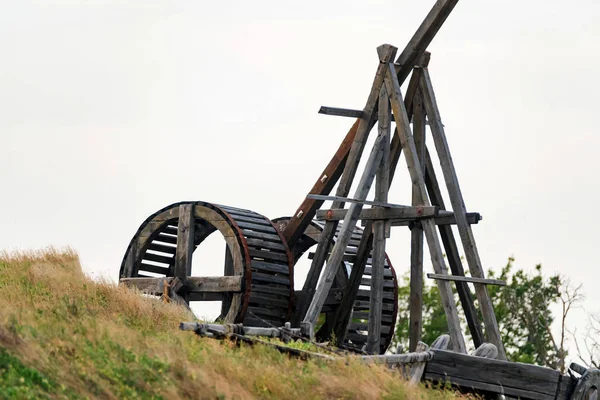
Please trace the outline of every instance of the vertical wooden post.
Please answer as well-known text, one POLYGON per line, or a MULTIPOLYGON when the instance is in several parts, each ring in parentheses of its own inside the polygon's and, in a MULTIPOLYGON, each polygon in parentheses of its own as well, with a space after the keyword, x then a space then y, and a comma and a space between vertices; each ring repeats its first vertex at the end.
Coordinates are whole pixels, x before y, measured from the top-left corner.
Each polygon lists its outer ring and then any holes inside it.
MULTIPOLYGON (((358 168, 359 162, 367 140, 368 134, 376 119, 375 111, 385 74, 385 62, 380 62, 376 74, 356 135, 352 144, 340 183, 336 191, 337 196, 346 197, 350 191, 353 179, 358 168)), ((322 233, 306 280, 303 289, 304 294, 302 302, 298 306, 294 320, 296 326, 300 320, 307 321, 305 315, 312 303, 315 295, 317 284, 338 225, 338 221, 327 221, 322 233)), ((378 52, 382 52, 380 58, 393 61, 397 49, 392 46, 387 45, 382 49, 378 48, 378 52)), ((344 202, 333 202, 333 208, 343 208, 344 202)), ((311 320, 312 324, 316 326, 316 320, 311 320)), ((322 308, 322 304, 318 311, 322 308)))
MULTIPOLYGON (((449 148, 428 71, 424 69, 421 79, 421 89, 436 149, 438 153, 460 236, 471 275, 475 277, 484 278, 484 274, 471 227, 466 218, 466 209, 456 173, 450 154, 449 148)), ((505 361, 506 357, 492 303, 485 284, 474 284, 485 326, 487 339, 498 348, 499 358, 505 361)))
MULTIPOLYGON (((194 203, 187 203, 179 206, 179 216, 178 225, 177 244, 174 268, 174 276, 185 282, 187 277, 191 275, 192 255, 194 248, 194 203)), ((187 303, 187 295, 185 299, 187 303)))
MULTIPOLYGON (((423 280, 423 230, 420 224, 413 224, 411 230, 411 246, 410 291, 409 303, 410 311, 409 334, 409 351, 412 352, 416 351, 417 345, 421 340, 422 330, 422 302, 423 280)), ((413 103, 413 134, 420 168, 423 174, 425 174, 425 145, 426 121, 420 92, 417 90, 413 103)), ((422 197, 418 185, 413 184, 412 191, 412 206, 422 205, 420 200, 422 197)))
MULTIPOLYGON (((304 318, 304 322, 310 322, 315 325, 329 291, 341 262, 362 208, 362 204, 358 203, 352 203, 349 208, 328 261, 322 278, 319 282, 316 289, 315 294, 304 318)), ((367 196, 382 158, 383 156, 383 147, 381 135, 378 135, 364 170, 363 174, 356 190, 354 198, 361 200, 365 200, 367 196)), ((385 76, 386 65, 393 60, 397 49, 390 45, 383 45, 378 47, 377 51, 380 58, 380 67, 377 72, 377 77, 381 76, 385 76)), ((373 108, 378 99, 381 88, 380 86, 373 101, 373 108)), ((348 165, 351 161, 349 156, 348 165)))
MULTIPOLYGON (((379 354, 380 349, 384 273, 385 261, 386 225, 389 221, 381 220, 376 220, 373 225, 373 256, 370 295, 368 326, 368 334, 366 347, 366 351, 371 354, 379 354)), ((389 179, 389 159, 391 124, 391 112, 387 92, 383 86, 380 93, 378 110, 379 116, 379 134, 382 138, 383 154, 377 173, 376 179, 375 200, 385 203, 388 201, 389 179)))
MULTIPOLYGON (((415 144, 410 128, 408 118, 401 95, 400 88, 393 63, 389 63, 385 81, 386 87, 389 94, 396 123, 398 127, 397 131, 401 138, 401 143, 405 153, 405 157, 412 182, 418 186, 421 196, 421 201, 424 206, 431 206, 427 194, 423 175, 420 167, 415 144)), ((448 324, 449 331, 455 352, 466 353, 466 348, 461 328, 457 310, 450 284, 446 281, 438 280, 438 285, 448 324)), ((447 274, 447 268, 444 262, 443 255, 436 229, 435 222, 431 219, 423 219, 421 222, 426 236, 434 270, 440 274, 447 274)))

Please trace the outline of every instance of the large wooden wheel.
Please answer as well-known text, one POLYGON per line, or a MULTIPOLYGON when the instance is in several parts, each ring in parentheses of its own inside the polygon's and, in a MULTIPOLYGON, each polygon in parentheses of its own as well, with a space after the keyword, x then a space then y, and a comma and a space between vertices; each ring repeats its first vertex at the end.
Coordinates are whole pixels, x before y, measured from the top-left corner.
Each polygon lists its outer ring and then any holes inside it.
POLYGON ((252 211, 198 201, 176 203, 159 210, 144 221, 129 244, 120 269, 120 278, 139 287, 154 287, 149 291, 159 292, 155 285, 144 285, 143 280, 122 278, 145 278, 150 284, 175 275, 175 259, 177 252, 180 205, 193 205, 194 235, 193 239, 194 251, 211 234, 218 231, 226 241, 226 253, 223 277, 188 277, 177 290, 188 301, 223 301, 220 319, 228 323, 242 323, 253 326, 282 326, 290 317, 293 305, 293 257, 281 235, 268 218, 252 211))
MULTIPOLYGON (((367 342, 371 276, 371 257, 366 264, 365 269, 352 311, 352 316, 346 333, 345 346, 361 350, 367 342)), ((398 284, 395 272, 389 259, 386 254, 386 261, 384 273, 384 280, 380 350, 380 354, 385 353, 393 338, 398 309, 398 284)), ((358 247, 364 231, 360 227, 356 227, 348 246, 345 250, 345 260, 339 270, 322 311, 325 317, 324 327, 335 313, 340 303, 343 290, 346 285, 353 266, 353 259, 356 255, 358 247)), ((292 250, 295 264, 311 247, 318 245, 325 223, 319 221, 312 221, 303 234, 296 242, 292 250)), ((279 230, 283 232, 291 217, 283 217, 273 220, 279 230)), ((295 303, 298 303, 303 292, 297 290, 295 303)), ((340 227, 339 225, 333 240, 336 241, 340 227)), ((312 258, 312 253, 309 253, 309 258, 312 258)))

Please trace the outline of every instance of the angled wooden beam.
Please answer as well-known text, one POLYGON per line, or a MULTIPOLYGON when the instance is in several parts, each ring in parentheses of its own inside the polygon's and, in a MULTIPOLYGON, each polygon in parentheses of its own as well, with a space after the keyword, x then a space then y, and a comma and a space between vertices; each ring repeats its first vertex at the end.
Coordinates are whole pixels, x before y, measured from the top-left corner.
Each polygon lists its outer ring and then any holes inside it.
MULTIPOLYGON (((408 206, 401 208, 381 208, 381 206, 375 208, 363 209, 359 215, 359 219, 364 220, 386 220, 399 219, 414 220, 419 218, 423 218, 441 216, 450 216, 453 214, 447 211, 446 214, 439 214, 437 207, 414 207, 408 206)), ((318 220, 342 220, 346 217, 348 210, 346 209, 331 209, 327 210, 318 210, 316 218, 318 220)))
MULTIPOLYGON (((453 210, 454 210, 458 229, 471 275, 478 278, 485 278, 484 273, 471 227, 466 218, 466 208, 450 152, 444 129, 441 124, 441 118, 429 74, 426 67, 422 73, 420 86, 427 114, 430 118, 432 134, 441 165, 453 210)), ((499 358, 505 361, 506 357, 492 303, 486 286, 482 284, 476 284, 475 289, 483 317, 487 339, 498 348, 499 358)))
MULTIPOLYGON (((441 226, 456 225, 456 220, 453 212, 449 211, 438 211, 438 215, 434 217, 430 217, 434 222, 437 226, 441 226)), ((389 223, 393 226, 411 226, 412 221, 417 221, 421 218, 407 219, 402 219, 391 219, 389 223)), ((467 219, 470 224, 477 224, 481 219, 480 213, 467 213, 467 219)), ((367 222, 363 222, 363 226, 365 226, 367 222)))
MULTIPOLYGON (((312 198, 329 201, 331 200, 336 201, 343 203, 359 203, 365 205, 370 205, 385 208, 392 208, 399 209, 410 208, 410 206, 390 203, 377 201, 362 200, 346 197, 339 196, 321 195, 310 194, 306 197, 312 198)), ((316 212, 318 214, 322 209, 316 212)))
MULTIPOLYGON (((389 94, 392 107, 397 123, 397 131, 400 136, 402 146, 405 151, 405 157, 412 181, 418 186, 421 204, 425 206, 431 206, 426 190, 423 174, 419 165, 419 160, 413 136, 410 130, 409 121, 402 99, 399 83, 394 65, 390 62, 385 80, 386 88, 389 94)), ((455 302, 450 284, 446 281, 437 281, 448 324, 449 333, 455 350, 461 353, 466 353, 466 348, 455 302)), ((423 219, 421 223, 426 237, 433 266, 436 273, 447 274, 447 268, 444 262, 442 249, 437 234, 434 222, 430 219, 423 219)))
MULTIPOLYGON (((484 342, 483 332, 474 303, 470 288, 465 282, 456 282, 455 284, 473 342, 476 347, 481 346, 484 342)), ((457 223, 453 215, 447 224, 440 223, 436 220, 447 258, 451 271, 453 275, 461 276, 465 275, 459 250, 450 224, 457 223)), ((446 208, 430 155, 426 148, 426 172, 425 176, 427 189, 432 203, 437 206, 442 210, 446 210, 446 208)), ((475 213, 468 213, 467 218, 470 224, 477 223, 481 218, 479 214, 475 213), (473 214, 477 216, 473 219, 473 214)))
MULTIPOLYGON (((374 240, 372 260, 372 273, 371 277, 366 352, 372 354, 380 354, 381 323, 382 317, 384 272, 386 257, 385 249, 386 241, 386 220, 376 220, 373 226, 373 234, 374 240)), ((378 110, 378 127, 379 135, 382 139, 382 145, 383 153, 377 169, 376 177, 375 200, 384 203, 388 202, 389 178, 389 157, 391 129, 391 111, 388 96, 384 86, 382 87, 379 99, 378 110)))
POLYGON ((489 279, 472 277, 449 275, 444 275, 427 273, 427 277, 430 279, 465 282, 470 283, 476 283, 480 284, 489 285, 506 286, 506 282, 501 280, 493 279, 489 279))
MULTIPOLYGON (((321 107, 318 113, 326 115, 346 117, 357 118, 361 118, 364 111, 360 110, 350 109, 324 106, 321 107)), ((429 121, 425 121, 425 125, 429 125, 429 121)), ((395 122, 393 115, 391 121, 395 122)))
MULTIPOLYGON (((392 46, 387 46, 380 55, 380 60, 371 90, 366 103, 363 116, 359 121, 357 129, 340 182, 336 191, 337 196, 347 197, 359 164, 360 158, 365 147, 368 135, 376 119, 376 108, 385 73, 386 62, 394 58, 397 50, 392 46)), ((303 288, 306 294, 302 302, 297 307, 294 322, 311 322, 315 327, 318 315, 307 320, 304 315, 309 310, 322 269, 338 225, 338 221, 331 221, 326 223, 321 235, 321 239, 317 246, 316 254, 313 260, 303 288)), ((344 203, 336 200, 333 204, 333 208, 343 208, 344 203)), ((318 313, 321 309, 324 297, 319 300, 318 313)), ((316 308, 312 308, 312 312, 317 312, 316 308)), ((366 193, 362 199, 366 199, 366 193)), ((315 215, 313 211, 311 218, 315 215)), ((292 218, 290 223, 296 219, 292 218)), ((326 293, 320 295, 326 296, 326 293)))
MULTIPOLYGON (((423 230, 420 224, 415 224, 411 229, 410 281, 409 310, 409 351, 414 351, 421 340, 422 334, 422 320, 423 306, 422 302, 423 282, 423 247, 424 243, 423 230)), ((424 177, 425 171, 425 151, 426 115, 423 106, 420 92, 417 90, 413 103, 413 134, 419 163, 418 165, 424 177)), ((420 197, 422 197, 419 186, 413 183, 412 188, 412 205, 417 206, 421 205, 420 197)))

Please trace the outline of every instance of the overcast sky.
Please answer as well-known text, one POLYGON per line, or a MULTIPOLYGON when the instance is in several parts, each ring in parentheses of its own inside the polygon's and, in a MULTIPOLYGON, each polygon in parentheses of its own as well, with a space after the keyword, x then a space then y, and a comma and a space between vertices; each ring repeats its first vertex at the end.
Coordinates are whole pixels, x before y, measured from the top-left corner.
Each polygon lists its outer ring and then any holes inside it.
MULTIPOLYGON (((122 256, 136 229, 148 215, 175 201, 201 200, 251 209, 273 218, 293 214, 354 121, 316 114, 320 105, 363 108, 377 65, 376 46, 387 42, 402 50, 435 1, 256 1, 200 2, 178 1, 25 1, 5 2, 0 18, 0 180, 4 189, 0 204, 4 212, 0 232, 0 249, 20 249, 70 245, 80 253, 85 270, 93 276, 117 279, 122 256)), ((484 267, 499 270, 510 256, 516 257, 516 267, 531 270, 540 262, 546 274, 560 273, 585 286, 585 312, 600 311, 598 249, 600 214, 592 210, 600 192, 600 142, 594 122, 600 100, 600 58, 598 48, 600 3, 594 0, 460 1, 429 48, 432 53, 430 71, 468 211, 478 211, 485 217, 474 230, 484 267)), ((194 262, 195 275, 221 270, 222 240, 212 236, 194 262)), ((396 227, 387 249, 399 275, 409 270, 408 229, 396 227)), ((410 189, 403 158, 402 173, 394 182, 389 202, 409 204, 410 189)), ((584 329, 586 322, 584 310, 578 310, 570 324, 584 329)))

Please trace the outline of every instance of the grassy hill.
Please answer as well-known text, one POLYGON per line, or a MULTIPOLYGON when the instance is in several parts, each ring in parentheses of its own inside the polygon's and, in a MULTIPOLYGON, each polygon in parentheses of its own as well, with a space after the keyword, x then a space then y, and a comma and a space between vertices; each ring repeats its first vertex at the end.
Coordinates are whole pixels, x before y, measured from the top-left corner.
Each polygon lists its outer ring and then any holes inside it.
POLYGON ((142 297, 135 292, 108 282, 93 281, 82 272, 77 255, 72 250, 60 251, 50 249, 39 252, 0 254, 0 398, 29 399, 55 398, 76 399, 159 399, 198 398, 202 399, 259 398, 358 398, 454 398, 454 393, 407 387, 398 374, 379 366, 367 366, 354 362, 303 361, 291 358, 264 346, 247 347, 196 336, 192 333, 179 331, 179 322, 191 320, 190 315, 181 307, 142 297))

